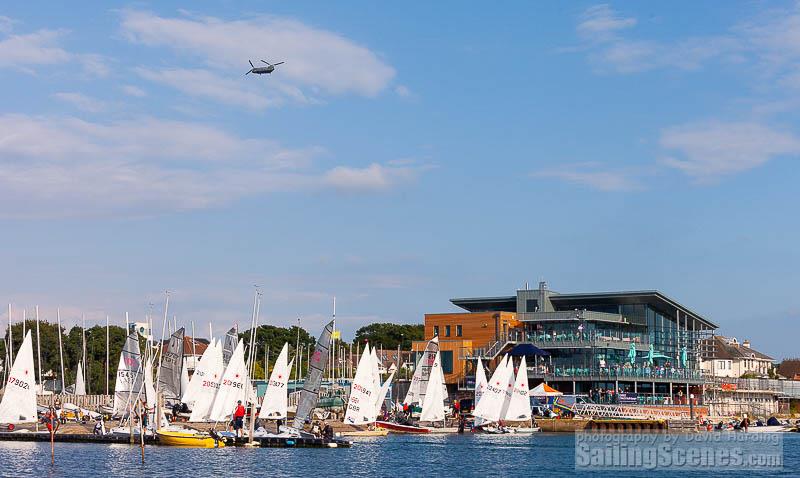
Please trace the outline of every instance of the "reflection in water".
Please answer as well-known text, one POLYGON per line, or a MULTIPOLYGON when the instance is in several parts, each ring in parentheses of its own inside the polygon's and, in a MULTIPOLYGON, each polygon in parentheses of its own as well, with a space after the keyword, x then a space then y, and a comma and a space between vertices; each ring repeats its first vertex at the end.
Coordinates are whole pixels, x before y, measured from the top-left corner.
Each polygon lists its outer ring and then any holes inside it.
MULTIPOLYGON (((207 476, 300 476, 304 477, 349 476, 517 476, 537 475, 574 478, 574 437, 570 434, 541 434, 529 436, 490 435, 394 435, 357 439, 351 449, 286 449, 274 448, 254 449, 242 448, 200 449, 147 446, 146 463, 142 466, 139 446, 55 443, 56 465, 50 465, 50 445, 45 442, 0 442, 0 476, 89 476, 93 477, 118 476, 142 477, 181 476, 196 478, 207 476)), ((785 471, 772 475, 726 473, 726 477, 794 476, 794 470, 800 469, 800 434, 785 434, 785 471)), ((667 472, 647 473, 648 478, 672 476, 667 472)), ((598 473, 592 475, 619 478, 619 473, 598 473)))

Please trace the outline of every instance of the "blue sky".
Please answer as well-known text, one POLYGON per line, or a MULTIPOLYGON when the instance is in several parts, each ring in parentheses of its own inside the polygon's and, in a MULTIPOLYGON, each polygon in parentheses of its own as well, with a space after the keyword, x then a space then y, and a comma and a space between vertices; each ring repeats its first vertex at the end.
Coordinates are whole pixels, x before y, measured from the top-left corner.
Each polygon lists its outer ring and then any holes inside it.
POLYGON ((753 340, 753 346, 778 358, 798 355, 798 171, 800 148, 800 6, 790 2, 740 2, 718 9, 718 2, 512 3, 490 10, 460 3, 411 4, 256 2, 131 3, 85 2, 72 6, 16 3, 0 10, 0 261, 4 266, 0 286, 17 319, 38 304, 49 319, 59 305, 68 324, 85 312, 89 321, 122 321, 126 310, 140 320, 152 302, 159 313, 165 288, 172 291, 172 313, 206 331, 209 320, 218 331, 248 320, 254 283, 263 288, 262 319, 281 326, 300 317, 311 330, 323 324, 336 294, 338 323, 347 336, 371 321, 421 322, 424 313, 452 310, 449 297, 506 294, 544 277, 554 290, 567 292, 658 289, 721 325, 720 333, 753 340), (248 60, 285 61, 272 76, 245 75, 248 60))

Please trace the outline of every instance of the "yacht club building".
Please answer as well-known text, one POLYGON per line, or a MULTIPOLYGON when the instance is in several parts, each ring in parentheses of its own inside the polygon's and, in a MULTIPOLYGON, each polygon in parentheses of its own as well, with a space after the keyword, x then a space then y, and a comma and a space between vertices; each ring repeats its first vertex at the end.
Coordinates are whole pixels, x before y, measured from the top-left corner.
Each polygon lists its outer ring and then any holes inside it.
MULTIPOLYGON (((425 315, 425 340, 439 335, 446 381, 454 388, 468 391, 474 384, 476 358, 480 358, 492 368, 497 359, 520 344, 531 344, 538 353, 527 359, 530 387, 543 382, 564 393, 587 394, 594 390, 613 390, 644 403, 684 402, 691 393, 702 398, 703 379, 700 362, 712 355, 712 336, 718 325, 656 290, 591 293, 560 293, 550 290, 543 281, 537 289, 518 290, 513 296, 458 298, 450 301, 466 312, 425 315)), ((414 343, 414 350, 423 350, 424 342, 414 343)))

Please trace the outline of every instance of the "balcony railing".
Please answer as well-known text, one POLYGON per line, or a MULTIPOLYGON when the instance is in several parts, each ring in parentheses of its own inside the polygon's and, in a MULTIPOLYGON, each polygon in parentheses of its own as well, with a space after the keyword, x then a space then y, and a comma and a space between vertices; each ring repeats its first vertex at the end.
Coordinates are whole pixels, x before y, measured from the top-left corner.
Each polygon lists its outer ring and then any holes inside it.
POLYGON ((600 368, 537 366, 527 367, 529 377, 533 378, 552 379, 560 378, 606 380, 653 380, 657 381, 676 380, 703 380, 703 375, 700 370, 659 368, 630 368, 624 367, 600 368))

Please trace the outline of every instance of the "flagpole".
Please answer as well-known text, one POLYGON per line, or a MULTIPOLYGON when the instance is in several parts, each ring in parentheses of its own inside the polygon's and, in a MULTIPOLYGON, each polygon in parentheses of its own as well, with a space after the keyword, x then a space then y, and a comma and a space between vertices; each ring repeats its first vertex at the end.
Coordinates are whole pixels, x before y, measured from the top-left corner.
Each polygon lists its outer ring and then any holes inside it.
POLYGON ((40 332, 39 315, 39 309, 38 304, 35 309, 36 319, 36 326, 37 346, 38 368, 39 383, 40 389, 41 394, 44 390, 44 384, 42 383, 41 362, 40 332))
POLYGON ((57 321, 59 344, 60 365, 61 369, 61 383, 62 385, 61 390, 61 394, 63 394, 65 390, 65 373, 63 357, 62 333, 61 329, 60 308, 57 308, 57 321))

